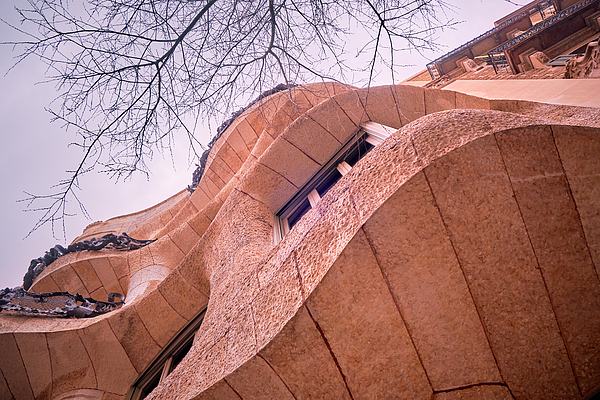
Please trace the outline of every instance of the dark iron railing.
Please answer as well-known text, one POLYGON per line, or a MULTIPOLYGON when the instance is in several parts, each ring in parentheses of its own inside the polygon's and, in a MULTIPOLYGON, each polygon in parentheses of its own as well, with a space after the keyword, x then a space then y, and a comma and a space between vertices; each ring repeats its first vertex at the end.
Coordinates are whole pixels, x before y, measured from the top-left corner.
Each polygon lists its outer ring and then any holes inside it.
POLYGON ((66 248, 60 245, 55 246, 46 252, 44 256, 31 260, 28 270, 23 279, 23 286, 25 290, 28 290, 37 276, 39 276, 44 269, 53 262, 64 255, 69 253, 87 250, 97 251, 105 248, 117 250, 135 250, 145 246, 156 240, 140 240, 132 238, 125 233, 118 236, 112 233, 99 238, 95 238, 71 244, 66 248))
POLYGON ((30 314, 52 316, 75 317, 79 318, 88 317, 92 317, 104 314, 117 309, 120 305, 124 304, 124 298, 122 294, 118 293, 111 293, 107 295, 107 302, 101 301, 90 298, 85 298, 79 294, 73 295, 67 292, 35 293, 31 293, 21 288, 17 288, 11 289, 7 288, 0 291, 0 311, 4 310, 30 314), (119 301, 114 300, 119 297, 119 301))

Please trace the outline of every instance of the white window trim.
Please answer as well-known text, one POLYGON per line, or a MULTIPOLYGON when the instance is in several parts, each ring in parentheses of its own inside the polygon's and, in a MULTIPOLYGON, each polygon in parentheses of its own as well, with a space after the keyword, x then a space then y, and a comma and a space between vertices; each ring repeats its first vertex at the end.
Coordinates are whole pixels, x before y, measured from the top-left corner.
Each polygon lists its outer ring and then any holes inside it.
POLYGON ((275 215, 274 232, 274 241, 276 245, 290 230, 288 218, 294 211, 304 203, 305 199, 309 201, 311 208, 315 207, 321 198, 317 192, 316 188, 330 176, 332 168, 337 170, 343 176, 350 172, 352 168, 345 160, 339 161, 364 137, 365 141, 374 146, 378 145, 397 130, 393 128, 372 121, 362 124, 357 134, 353 135, 335 154, 329 161, 322 166, 320 170, 311 177, 304 186, 300 188, 297 192, 275 215))

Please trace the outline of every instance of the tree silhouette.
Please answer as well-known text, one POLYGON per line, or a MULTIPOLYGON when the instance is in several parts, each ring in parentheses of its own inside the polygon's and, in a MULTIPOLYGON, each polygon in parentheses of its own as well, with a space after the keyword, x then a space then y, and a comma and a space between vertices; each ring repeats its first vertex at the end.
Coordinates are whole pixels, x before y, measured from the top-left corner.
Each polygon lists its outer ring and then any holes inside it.
POLYGON ((199 119, 225 116, 235 107, 280 82, 290 85, 316 80, 348 80, 348 75, 362 69, 370 79, 383 68, 390 68, 391 74, 398 65, 398 51, 405 49, 430 49, 435 46, 435 32, 450 23, 444 11, 449 7, 443 0, 77 0, 30 0, 28 9, 18 9, 23 24, 13 27, 28 36, 25 40, 14 44, 19 50, 18 63, 27 57, 38 57, 48 65, 49 80, 56 82, 59 92, 57 105, 50 110, 54 118, 77 130, 83 157, 67 178, 56 185, 54 193, 43 195, 28 194, 27 205, 43 214, 31 232, 46 224, 62 221, 63 231, 67 200, 73 198, 78 202, 76 190, 80 176, 99 167, 115 179, 124 178, 137 171, 148 173, 145 161, 156 151, 169 149, 177 130, 186 131, 191 151, 198 156, 205 148, 195 137, 194 130, 199 119), (355 60, 362 61, 362 67, 354 65, 355 60))

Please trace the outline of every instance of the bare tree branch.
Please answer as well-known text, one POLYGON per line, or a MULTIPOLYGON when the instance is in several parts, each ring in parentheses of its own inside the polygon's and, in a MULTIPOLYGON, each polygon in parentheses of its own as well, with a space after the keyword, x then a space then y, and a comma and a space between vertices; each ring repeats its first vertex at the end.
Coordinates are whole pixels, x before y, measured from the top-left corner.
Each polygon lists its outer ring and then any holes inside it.
POLYGON ((115 179, 124 179, 137 172, 149 173, 145 162, 157 151, 167 150, 172 146, 175 133, 181 130, 186 134, 192 154, 198 157, 206 148, 196 139, 194 130, 199 118, 224 118, 234 109, 283 80, 289 85, 317 80, 345 80, 345 74, 368 69, 370 80, 386 67, 394 71, 400 50, 434 48, 438 30, 452 23, 444 12, 449 6, 444 0, 75 0, 29 0, 29 8, 19 10, 23 25, 14 28, 26 35, 23 41, 11 44, 20 50, 16 64, 27 58, 36 57, 48 65, 48 80, 57 83, 59 94, 51 110, 54 119, 77 131, 79 140, 75 145, 82 149, 81 161, 65 180, 59 182, 54 193, 49 195, 28 194, 25 202, 43 215, 30 233, 46 224, 63 223, 68 213, 67 204, 74 201, 84 211, 76 195, 79 179, 86 173, 99 168, 115 179), (355 64, 366 57, 366 65, 355 64))

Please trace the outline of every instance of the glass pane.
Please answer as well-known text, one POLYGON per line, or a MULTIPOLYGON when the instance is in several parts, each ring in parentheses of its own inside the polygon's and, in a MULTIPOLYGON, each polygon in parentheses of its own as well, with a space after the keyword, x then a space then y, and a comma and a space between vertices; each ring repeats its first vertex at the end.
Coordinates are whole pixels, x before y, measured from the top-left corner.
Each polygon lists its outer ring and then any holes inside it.
POLYGON ((169 373, 174 370, 179 363, 180 363, 190 350, 193 344, 193 340, 194 336, 193 336, 188 339, 188 340, 173 356, 169 373))
POLYGON ((363 136, 358 143, 344 159, 350 166, 353 166, 369 152, 374 146, 371 144, 365 141, 363 136))
POLYGON ((323 179, 318 185, 316 189, 320 197, 323 197, 327 192, 342 176, 340 172, 336 169, 332 170, 328 176, 323 179))
POLYGON ((162 367, 152 378, 141 390, 140 400, 145 398, 151 393, 153 389, 157 387, 160 381, 161 374, 162 370, 162 367))
POLYGON ((309 199, 305 199, 287 218, 289 227, 290 229, 299 221, 302 216, 308 212, 311 208, 310 204, 308 200, 309 199))

